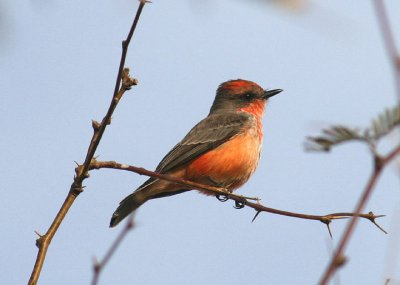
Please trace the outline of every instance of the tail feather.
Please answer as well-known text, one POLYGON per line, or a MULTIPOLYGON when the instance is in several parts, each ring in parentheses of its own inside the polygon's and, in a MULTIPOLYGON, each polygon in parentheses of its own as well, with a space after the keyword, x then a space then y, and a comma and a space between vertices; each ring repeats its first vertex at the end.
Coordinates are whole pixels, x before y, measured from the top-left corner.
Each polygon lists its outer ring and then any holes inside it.
POLYGON ((136 190, 121 201, 118 207, 112 216, 110 223, 110 227, 114 227, 121 222, 121 221, 147 201, 151 199, 165 197, 178 194, 189 190, 187 189, 180 189, 179 185, 171 183, 167 181, 150 178, 136 190))
POLYGON ((116 210, 113 214, 110 223, 110 227, 114 227, 120 223, 121 221, 138 208, 149 199, 146 194, 140 191, 131 194, 121 201, 120 204, 116 210))

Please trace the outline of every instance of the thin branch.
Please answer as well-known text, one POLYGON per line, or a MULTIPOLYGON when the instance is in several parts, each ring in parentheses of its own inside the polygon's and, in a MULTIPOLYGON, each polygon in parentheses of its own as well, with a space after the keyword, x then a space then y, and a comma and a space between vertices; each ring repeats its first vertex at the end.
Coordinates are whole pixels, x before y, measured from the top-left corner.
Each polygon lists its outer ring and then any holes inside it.
MULTIPOLYGON (((394 158, 400 154, 400 144, 392 151, 386 156, 382 158, 376 157, 375 160, 374 169, 364 190, 358 202, 355 210, 355 214, 349 222, 336 250, 319 284, 322 285, 328 284, 329 280, 334 273, 343 263, 342 261, 345 260, 344 253, 345 248, 347 245, 354 230, 359 217, 360 217, 359 213, 361 213, 365 207, 373 191, 377 181, 385 166, 387 166, 394 158)), ((375 225, 375 217, 371 220, 375 225)))
POLYGON ((128 47, 142 10, 146 2, 140 1, 139 7, 127 38, 122 44, 123 48, 121 58, 117 79, 116 87, 109 107, 107 113, 101 123, 93 121, 92 124, 94 131, 86 156, 84 163, 75 169, 76 173, 68 194, 58 213, 57 214, 47 232, 36 240, 36 244, 39 250, 36 259, 28 284, 33 285, 37 284, 44 262, 47 252, 49 246, 60 225, 76 198, 83 190, 82 182, 89 176, 88 171, 92 158, 93 158, 107 125, 111 123, 111 117, 115 109, 126 90, 130 90, 131 86, 138 84, 136 80, 129 77, 129 69, 123 69, 128 47))
POLYGON ((400 58, 399 54, 390 25, 387 13, 386 12, 385 5, 383 0, 372 0, 375 8, 376 16, 378 21, 389 58, 393 67, 397 94, 398 100, 399 105, 400 103, 400 58))
POLYGON ((398 146, 388 154, 380 160, 381 164, 386 165, 388 164, 395 158, 399 155, 400 155, 400 145, 398 146))
POLYGON ((118 72, 114 91, 114 96, 112 97, 116 97, 120 86, 123 71, 125 64, 126 57, 129 45, 135 30, 140 17, 140 16, 145 4, 149 2, 144 0, 139 0, 140 3, 138 8, 133 22, 126 39, 122 42, 122 51, 119 68, 118 72))
POLYGON ((327 225, 334 220, 356 216, 373 221, 383 215, 375 215, 371 212, 367 214, 355 213, 335 213, 324 215, 314 215, 304 214, 280 210, 268 207, 265 206, 259 203, 259 198, 248 197, 235 194, 228 192, 224 188, 201 184, 188 180, 150 171, 143 168, 115 162, 116 161, 98 161, 93 158, 89 170, 96 169, 106 168, 129 171, 139 174, 157 178, 183 185, 191 189, 207 191, 216 195, 217 196, 223 196, 227 198, 224 202, 228 199, 235 201, 235 207, 239 209, 245 206, 252 208, 257 212, 252 221, 262 212, 266 212, 274 214, 310 220, 317 220, 327 225), (252 202, 249 200, 256 200, 256 202, 252 202))
POLYGON ((135 225, 134 222, 134 215, 129 215, 128 220, 123 229, 119 234, 112 244, 104 257, 102 261, 98 262, 100 261, 95 260, 93 266, 93 273, 94 271, 92 282, 91 284, 94 285, 98 284, 99 277, 101 272, 107 264, 125 237, 129 232, 129 231, 133 229, 135 225))
MULTIPOLYGON (((385 8, 383 0, 373 0, 376 14, 383 37, 387 52, 393 67, 397 94, 399 105, 400 103, 400 59, 387 14, 385 8)), ((385 166, 397 156, 400 154, 400 146, 397 146, 394 150, 385 157, 381 158, 375 153, 375 165, 374 170, 362 195, 357 205, 355 212, 360 213, 366 205, 366 204, 372 193, 376 182, 385 166)), ((344 260, 344 251, 358 220, 358 216, 354 216, 350 221, 334 254, 319 284, 326 285, 329 281, 334 272, 343 264, 339 261, 344 260)), ((375 224, 374 220, 371 221, 375 224)))

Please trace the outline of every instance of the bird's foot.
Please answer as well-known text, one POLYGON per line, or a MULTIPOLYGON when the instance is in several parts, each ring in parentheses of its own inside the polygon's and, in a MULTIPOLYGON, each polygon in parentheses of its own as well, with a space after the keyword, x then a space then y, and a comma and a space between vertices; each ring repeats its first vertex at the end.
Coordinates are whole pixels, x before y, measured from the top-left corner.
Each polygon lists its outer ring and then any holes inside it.
POLYGON ((219 194, 218 193, 215 197, 221 202, 226 202, 229 198, 227 195, 219 194))
POLYGON ((245 203, 246 199, 241 200, 243 201, 235 201, 235 205, 234 208, 237 209, 241 209, 245 207, 245 203))

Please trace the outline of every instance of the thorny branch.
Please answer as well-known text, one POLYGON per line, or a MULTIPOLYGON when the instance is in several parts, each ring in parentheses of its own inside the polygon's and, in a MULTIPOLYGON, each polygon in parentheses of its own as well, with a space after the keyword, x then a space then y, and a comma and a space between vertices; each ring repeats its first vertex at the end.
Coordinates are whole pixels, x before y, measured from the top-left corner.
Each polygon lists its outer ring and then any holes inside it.
POLYGON ((127 37, 122 43, 122 53, 115 88, 111 102, 107 112, 101 123, 94 121, 92 123, 94 131, 86 156, 84 163, 76 168, 76 174, 72 183, 68 194, 60 209, 46 233, 42 235, 36 240, 36 244, 39 250, 36 259, 28 284, 33 285, 37 284, 44 262, 47 252, 49 246, 60 225, 76 198, 83 190, 82 182, 89 177, 88 171, 90 164, 106 128, 110 124, 112 115, 115 109, 126 90, 129 90, 132 86, 137 84, 136 80, 129 77, 129 69, 124 68, 127 51, 130 42, 137 25, 141 12, 146 2, 141 0, 137 12, 127 37))
MULTIPOLYGON (((232 194, 221 188, 196 183, 149 171, 142 168, 111 162, 99 162, 93 159, 95 153, 106 127, 111 121, 111 116, 126 90, 137 84, 136 80, 129 77, 129 70, 124 68, 127 51, 142 10, 147 1, 141 0, 133 23, 126 39, 122 43, 122 53, 112 100, 106 115, 100 124, 93 120, 92 124, 94 131, 84 163, 76 168, 76 174, 67 197, 47 232, 39 237, 36 242, 39 249, 35 264, 28 284, 36 284, 38 279, 51 241, 72 204, 76 198, 83 190, 82 182, 89 176, 88 171, 92 169, 111 168, 132 171, 137 173, 171 181, 195 189, 208 191, 214 193, 221 200, 234 200, 236 209, 246 206, 253 208, 256 212, 254 219, 262 212, 267 212, 282 215, 305 219, 317 220, 327 225, 329 231, 329 224, 335 219, 352 217, 328 268, 320 284, 326 284, 330 277, 345 260, 343 253, 359 217, 368 219, 383 231, 375 222, 376 218, 382 217, 382 215, 375 215, 371 212, 367 214, 361 214, 384 167, 400 153, 400 145, 386 157, 380 158, 375 154, 375 168, 372 174, 354 213, 334 213, 322 216, 301 214, 279 210, 263 206, 259 203, 259 199, 232 194)), ((400 59, 393 38, 382 0, 375 0, 377 14, 383 33, 389 56, 392 60, 396 75, 395 79, 398 95, 400 101, 400 59)), ((131 216, 125 228, 120 234, 102 261, 95 263, 94 268, 95 273, 92 284, 96 284, 101 270, 109 260, 111 256, 129 230, 133 227, 133 216, 131 216)))
MULTIPOLYGON (((380 26, 384 42, 389 57, 393 66, 394 78, 396 86, 398 104, 400 104, 400 57, 390 25, 383 0, 372 0, 379 25, 380 26)), ((384 167, 396 157, 400 154, 400 146, 398 146, 382 159, 376 152, 373 152, 375 161, 374 166, 374 170, 360 199, 356 207, 355 213, 361 213, 373 192, 374 186, 384 167)), ((344 253, 345 248, 347 245, 358 220, 357 216, 354 216, 349 222, 337 248, 335 251, 327 268, 323 275, 319 284, 324 285, 328 283, 330 279, 339 267, 344 264, 345 260, 344 253)))
POLYGON ((365 207, 373 191, 374 187, 384 168, 386 166, 397 156, 400 154, 400 145, 399 145, 385 157, 375 157, 374 170, 370 177, 366 187, 362 194, 354 212, 355 214, 349 222, 346 229, 332 258, 319 284, 322 285, 328 284, 329 280, 335 271, 345 262, 344 251, 348 243, 358 221, 359 213, 361 213, 365 207))
POLYGON ((368 214, 354 213, 334 213, 326 215, 312 215, 297 213, 270 208, 259 203, 260 199, 255 197, 248 197, 234 194, 229 192, 224 188, 201 184, 180 178, 158 173, 144 169, 144 168, 118 163, 114 161, 98 161, 93 158, 89 170, 95 169, 108 168, 128 171, 165 180, 186 186, 190 189, 208 191, 216 195, 220 201, 225 201, 229 199, 235 201, 235 208, 239 209, 247 206, 254 209, 257 212, 253 219, 253 222, 261 212, 269 212, 269 213, 310 220, 317 220, 327 225, 329 233, 331 234, 329 226, 333 220, 347 218, 356 216, 370 220, 374 224, 385 233, 387 233, 374 221, 378 218, 383 217, 383 215, 376 215, 370 211, 368 214))

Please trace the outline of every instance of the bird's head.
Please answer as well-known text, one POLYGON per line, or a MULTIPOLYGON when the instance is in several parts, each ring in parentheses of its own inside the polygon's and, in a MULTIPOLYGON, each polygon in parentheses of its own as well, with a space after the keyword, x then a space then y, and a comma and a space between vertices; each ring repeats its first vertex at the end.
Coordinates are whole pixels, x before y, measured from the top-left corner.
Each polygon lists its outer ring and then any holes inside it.
POLYGON ((266 101, 271 97, 278 94, 283 90, 279 89, 269 90, 265 90, 255 83, 247 80, 238 79, 236 80, 231 80, 223 83, 218 87, 215 99, 210 111, 210 113, 225 112, 244 111, 257 116, 262 116, 266 101))

